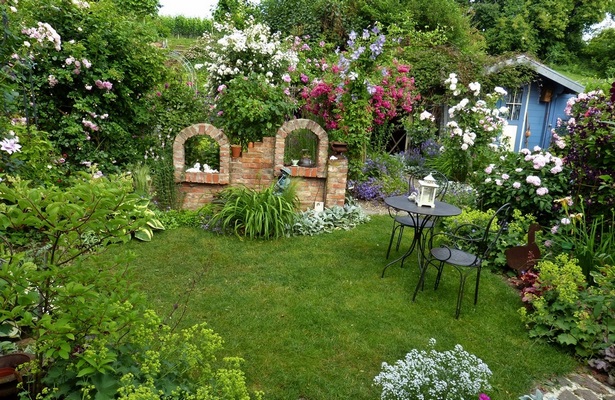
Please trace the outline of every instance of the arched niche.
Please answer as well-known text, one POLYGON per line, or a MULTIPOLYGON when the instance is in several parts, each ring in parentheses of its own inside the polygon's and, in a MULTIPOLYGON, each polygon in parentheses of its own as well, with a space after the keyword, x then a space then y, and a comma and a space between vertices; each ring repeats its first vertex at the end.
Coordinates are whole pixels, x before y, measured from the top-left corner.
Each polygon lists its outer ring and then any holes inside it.
POLYGON ((304 174, 308 176, 326 177, 326 170, 328 154, 328 149, 329 143, 328 136, 324 129, 316 122, 308 119, 295 119, 285 122, 278 130, 276 136, 275 143, 274 162, 275 166, 274 170, 279 171, 284 165, 284 151, 286 137, 294 131, 301 129, 307 129, 314 133, 318 139, 318 148, 317 152, 316 167, 306 169, 311 170, 316 169, 315 174, 304 174))
POLYGON ((198 123, 185 128, 177 135, 173 144, 173 156, 174 174, 175 182, 189 182, 219 184, 229 184, 230 158, 230 143, 227 137, 221 130, 210 124, 204 123, 198 123), (186 172, 185 159, 185 142, 190 138, 199 135, 207 135, 218 143, 220 147, 220 168, 218 173, 192 172, 186 172))

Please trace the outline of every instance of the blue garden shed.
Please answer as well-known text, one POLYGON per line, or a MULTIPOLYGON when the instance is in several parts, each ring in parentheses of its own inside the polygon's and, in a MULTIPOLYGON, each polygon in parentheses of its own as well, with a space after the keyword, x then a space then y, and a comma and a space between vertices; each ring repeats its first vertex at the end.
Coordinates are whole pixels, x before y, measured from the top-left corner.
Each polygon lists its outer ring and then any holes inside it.
MULTIPOLYGON (((536 145, 546 149, 551 143, 551 130, 556 126, 558 118, 566 120, 565 108, 568 100, 585 90, 583 86, 539 62, 524 55, 503 62, 507 65, 525 64, 536 72, 537 77, 530 83, 518 88, 504 88, 509 92, 504 101, 509 110, 508 123, 504 130, 504 136, 509 137, 510 150, 517 152, 524 148, 533 149, 536 145)), ((501 64, 492 67, 492 72, 496 71, 501 64)))

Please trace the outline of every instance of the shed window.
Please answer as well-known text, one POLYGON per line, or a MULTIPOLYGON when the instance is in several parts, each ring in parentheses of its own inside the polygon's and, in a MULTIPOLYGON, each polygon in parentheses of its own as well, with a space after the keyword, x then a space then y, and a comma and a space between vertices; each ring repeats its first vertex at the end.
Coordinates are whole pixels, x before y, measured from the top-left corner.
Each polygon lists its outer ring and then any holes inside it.
POLYGON ((509 111, 508 120, 519 120, 520 116, 521 107, 522 99, 522 89, 516 89, 512 91, 509 91, 505 99, 507 107, 509 111))

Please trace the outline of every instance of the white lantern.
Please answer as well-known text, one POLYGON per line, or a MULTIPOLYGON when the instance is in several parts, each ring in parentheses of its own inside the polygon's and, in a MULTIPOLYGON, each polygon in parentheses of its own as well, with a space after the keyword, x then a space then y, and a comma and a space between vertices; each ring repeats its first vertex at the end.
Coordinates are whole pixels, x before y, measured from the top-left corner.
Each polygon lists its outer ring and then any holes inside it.
POLYGON ((422 180, 419 180, 419 192, 417 198, 417 206, 427 206, 433 208, 435 207, 435 202, 436 198, 437 190, 439 186, 436 181, 430 173, 429 175, 422 180))

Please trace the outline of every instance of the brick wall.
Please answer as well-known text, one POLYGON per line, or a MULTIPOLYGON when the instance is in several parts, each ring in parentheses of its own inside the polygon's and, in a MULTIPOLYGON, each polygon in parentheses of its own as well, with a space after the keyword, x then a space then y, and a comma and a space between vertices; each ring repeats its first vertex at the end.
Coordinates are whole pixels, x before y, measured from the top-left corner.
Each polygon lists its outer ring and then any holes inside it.
POLYGON ((182 130, 177 136, 173 145, 173 160, 176 180, 183 198, 183 208, 195 209, 212 201, 217 193, 226 187, 243 185, 255 189, 265 188, 277 181, 283 167, 285 139, 289 134, 298 129, 309 129, 318 137, 318 149, 314 167, 287 166, 291 171, 291 179, 297 186, 297 194, 300 200, 302 209, 313 208, 316 201, 324 203, 326 207, 344 204, 348 167, 347 158, 338 155, 332 159, 329 154, 329 143, 327 134, 316 122, 305 119, 296 119, 287 122, 279 128, 275 137, 265 137, 262 142, 256 142, 253 146, 243 150, 241 156, 236 158, 231 157, 229 140, 223 132, 212 125, 203 123, 193 125, 182 130), (220 145, 220 168, 218 173, 186 172, 184 145, 187 139, 196 135, 208 135, 220 145))

